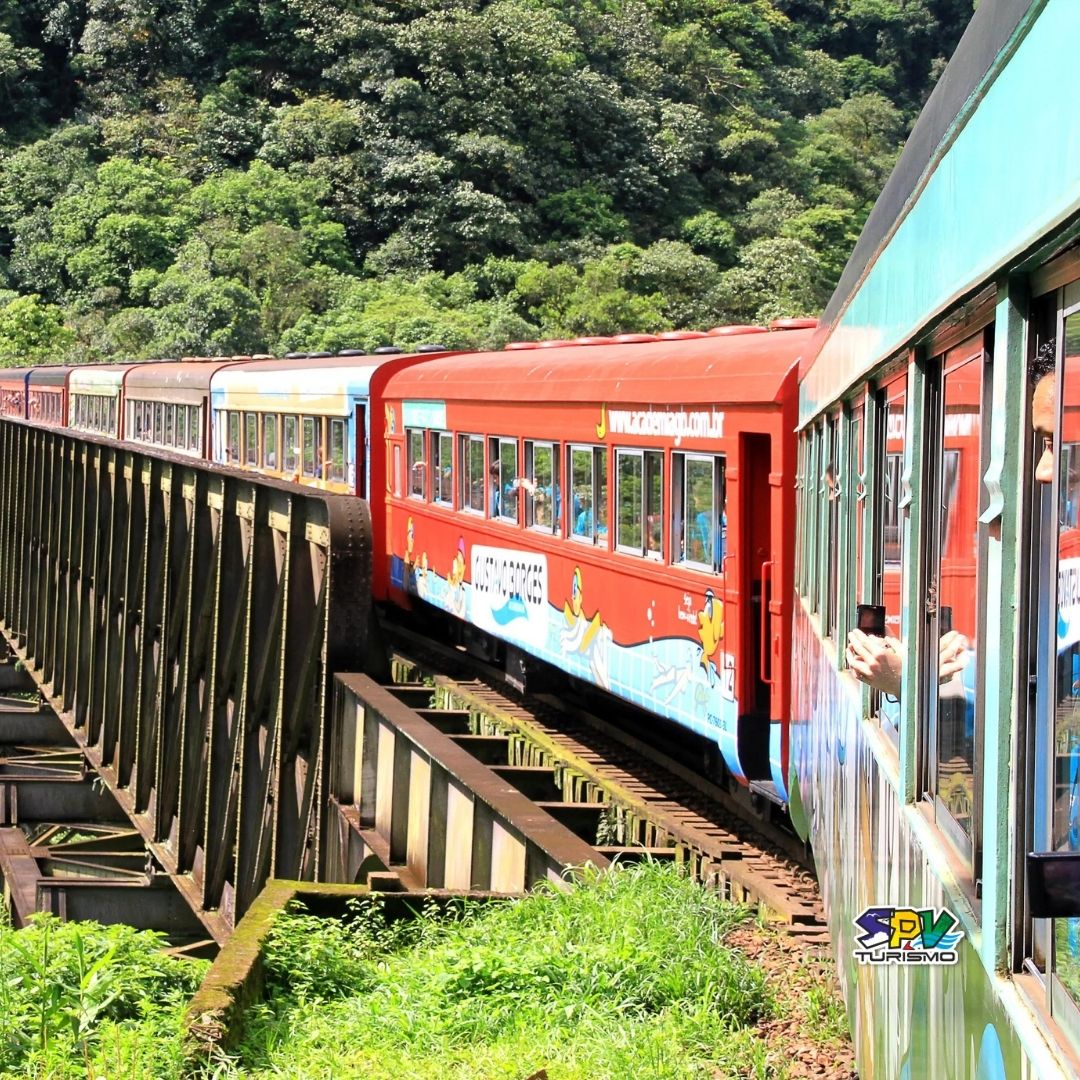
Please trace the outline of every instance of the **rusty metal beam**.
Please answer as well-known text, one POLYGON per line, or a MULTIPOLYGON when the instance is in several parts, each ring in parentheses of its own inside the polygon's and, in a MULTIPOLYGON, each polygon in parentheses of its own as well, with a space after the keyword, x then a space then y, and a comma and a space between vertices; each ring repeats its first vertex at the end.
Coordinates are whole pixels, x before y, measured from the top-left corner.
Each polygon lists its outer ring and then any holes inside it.
POLYGON ((0 419, 0 632, 132 824, 215 938, 222 941, 270 876, 318 881, 324 827, 326 744, 333 672, 365 669, 370 610, 371 529, 367 506, 359 500, 259 478, 174 455, 154 454, 126 445, 0 419))

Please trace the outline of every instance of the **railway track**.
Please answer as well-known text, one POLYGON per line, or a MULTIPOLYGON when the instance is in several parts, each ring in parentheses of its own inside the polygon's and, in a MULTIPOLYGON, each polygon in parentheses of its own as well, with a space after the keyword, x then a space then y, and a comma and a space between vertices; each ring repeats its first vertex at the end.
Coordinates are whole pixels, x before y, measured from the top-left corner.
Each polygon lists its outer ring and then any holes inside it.
POLYGON ((464 652, 439 645, 394 624, 385 628, 393 650, 395 682, 429 684, 435 708, 467 713, 478 751, 496 771, 505 766, 512 783, 527 779, 536 804, 569 827, 608 858, 672 858, 685 865, 693 875, 733 900, 757 905, 766 918, 816 953, 829 950, 829 936, 814 874, 798 840, 770 823, 755 819, 726 791, 609 721, 544 694, 517 694, 500 674, 464 652))

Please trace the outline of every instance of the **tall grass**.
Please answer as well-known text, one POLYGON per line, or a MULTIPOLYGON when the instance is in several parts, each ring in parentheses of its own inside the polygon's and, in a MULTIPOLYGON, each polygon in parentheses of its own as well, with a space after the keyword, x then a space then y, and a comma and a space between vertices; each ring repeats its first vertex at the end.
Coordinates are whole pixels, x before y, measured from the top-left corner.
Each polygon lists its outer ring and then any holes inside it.
POLYGON ((463 910, 455 921, 426 917, 403 927, 385 929, 374 911, 361 907, 352 923, 321 922, 302 915, 283 918, 271 934, 267 955, 269 1002, 250 1016, 240 1056, 221 1069, 220 1075, 436 1080, 522 1080, 543 1068, 553 1080, 599 1080, 606 1077, 646 1080, 757 1074, 765 1056, 752 1028, 772 1008, 763 973, 723 944, 724 935, 745 917, 744 911, 715 897, 667 866, 647 864, 592 878, 566 893, 547 889, 518 903, 463 910))
POLYGON ((182 1063, 180 1025, 184 1007, 205 973, 207 962, 173 958, 162 952, 163 936, 122 926, 104 926, 94 923, 65 923, 49 915, 38 915, 26 929, 14 930, 6 921, 0 925, 0 1074, 44 1078, 93 1077, 156 1078, 179 1075, 182 1063))

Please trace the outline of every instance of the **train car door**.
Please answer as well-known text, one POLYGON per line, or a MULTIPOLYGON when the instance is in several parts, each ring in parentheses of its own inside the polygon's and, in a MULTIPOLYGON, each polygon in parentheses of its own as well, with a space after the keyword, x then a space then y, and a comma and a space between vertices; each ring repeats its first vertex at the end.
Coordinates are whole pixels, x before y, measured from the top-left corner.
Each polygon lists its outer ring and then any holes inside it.
POLYGON ((740 639, 741 672, 737 672, 738 697, 740 704, 739 733, 739 757, 745 774, 751 782, 769 779, 769 736, 774 678, 772 649, 773 631, 769 605, 772 598, 774 561, 772 555, 772 490, 770 484, 771 438, 767 434, 749 433, 740 436, 739 482, 740 490, 739 593, 748 600, 741 604, 740 639))
POLYGON ((358 496, 366 498, 368 494, 367 487, 367 460, 368 448, 366 414, 366 407, 361 404, 356 404, 354 414, 354 448, 355 480, 354 493, 358 496))

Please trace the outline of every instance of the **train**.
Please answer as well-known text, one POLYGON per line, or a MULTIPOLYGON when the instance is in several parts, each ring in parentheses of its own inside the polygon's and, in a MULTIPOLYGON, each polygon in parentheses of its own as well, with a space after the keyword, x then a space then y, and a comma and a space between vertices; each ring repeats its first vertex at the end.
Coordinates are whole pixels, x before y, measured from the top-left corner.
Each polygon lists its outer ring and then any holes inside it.
POLYGON ((369 500, 374 533, 373 596, 389 609, 450 627, 468 647, 500 662, 520 686, 551 673, 638 706, 659 738, 678 731, 703 750, 702 768, 782 815, 813 850, 862 1077, 1041 1078, 1080 1075, 1080 150, 1070 106, 1080 91, 1080 7, 1072 0, 984 0, 929 99, 820 319, 667 334, 516 343, 497 353, 380 349, 373 355, 200 358, 155 363, 0 371, 0 416, 138 443, 369 500))

